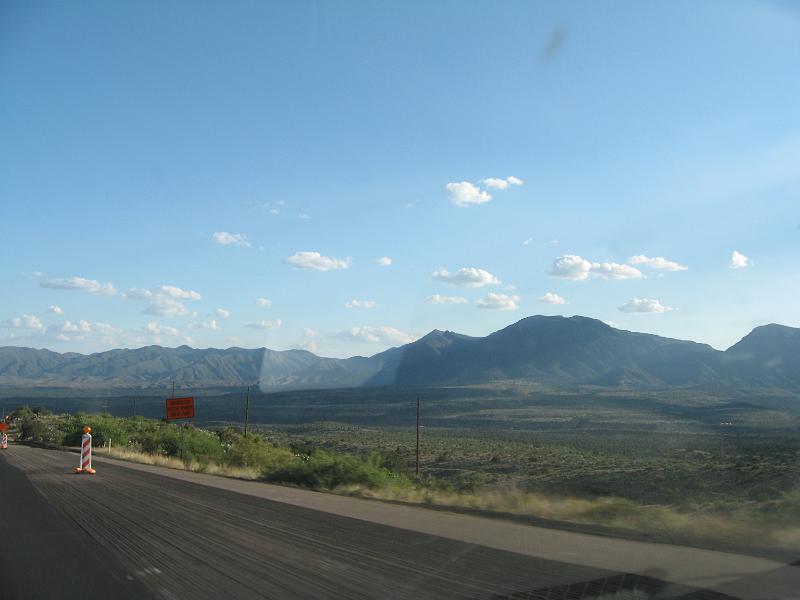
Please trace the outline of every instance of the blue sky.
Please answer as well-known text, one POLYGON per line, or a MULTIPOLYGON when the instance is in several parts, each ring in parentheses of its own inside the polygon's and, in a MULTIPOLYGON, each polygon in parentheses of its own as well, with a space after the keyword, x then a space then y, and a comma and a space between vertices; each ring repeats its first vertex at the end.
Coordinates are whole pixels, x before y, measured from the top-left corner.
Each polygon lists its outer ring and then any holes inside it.
POLYGON ((371 354, 438 328, 481 336, 531 314, 586 314, 628 329, 705 342, 724 349, 757 325, 773 321, 799 327, 800 150, 800 8, 785 2, 556 3, 532 2, 6 2, 0 12, 0 343, 84 352, 147 345, 304 347, 326 355, 371 354))

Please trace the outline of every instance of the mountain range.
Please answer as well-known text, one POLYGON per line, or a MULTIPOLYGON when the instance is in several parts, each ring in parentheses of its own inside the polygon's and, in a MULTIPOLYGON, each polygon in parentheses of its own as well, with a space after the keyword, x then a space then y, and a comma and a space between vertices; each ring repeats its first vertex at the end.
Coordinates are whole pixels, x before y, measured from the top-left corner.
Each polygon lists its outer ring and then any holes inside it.
POLYGON ((417 341, 370 356, 341 359, 321 357, 304 350, 277 351, 264 348, 195 349, 184 345, 173 349, 154 345, 136 349, 118 349, 86 355, 20 347, 0 347, 0 386, 135 388, 163 387, 171 380, 184 387, 226 387, 259 384, 263 390, 300 389, 392 385, 413 386, 440 386, 478 384, 515 380, 554 386, 590 385, 627 388, 658 388, 684 386, 769 387, 800 390, 800 329, 774 324, 758 327, 726 351, 716 350, 709 345, 613 328, 601 321, 585 317, 530 316, 482 338, 436 329, 417 341))

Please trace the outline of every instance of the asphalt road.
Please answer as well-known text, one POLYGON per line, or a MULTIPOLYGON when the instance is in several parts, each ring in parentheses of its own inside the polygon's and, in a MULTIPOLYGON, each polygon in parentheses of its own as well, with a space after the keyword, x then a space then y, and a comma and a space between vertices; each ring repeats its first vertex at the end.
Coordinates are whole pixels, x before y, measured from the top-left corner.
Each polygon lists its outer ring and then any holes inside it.
POLYGON ((631 592, 635 598, 791 598, 798 589, 792 582, 796 569, 761 560, 679 547, 673 556, 663 547, 668 569, 661 568, 657 545, 611 540, 606 542, 607 560, 591 549, 596 537, 557 531, 565 538, 544 538, 548 543, 529 543, 547 533, 536 528, 467 516, 386 504, 140 466, 98 461, 96 476, 72 475, 76 455, 14 445, 0 455, 0 511, 4 523, 0 556, 0 598, 72 599, 81 597, 190 599, 217 598, 395 598, 549 598, 598 597, 631 592), (686 561, 685 573, 708 572, 708 581, 717 591, 698 591, 695 586, 675 583, 681 555, 686 561), (629 561, 634 569, 601 568, 597 565, 619 566, 615 547, 645 559, 629 561), (559 559, 573 556, 574 560, 547 559, 548 545, 559 559), (521 534, 530 541, 522 546, 513 538, 521 534), (706 560, 708 569, 695 563, 706 560))

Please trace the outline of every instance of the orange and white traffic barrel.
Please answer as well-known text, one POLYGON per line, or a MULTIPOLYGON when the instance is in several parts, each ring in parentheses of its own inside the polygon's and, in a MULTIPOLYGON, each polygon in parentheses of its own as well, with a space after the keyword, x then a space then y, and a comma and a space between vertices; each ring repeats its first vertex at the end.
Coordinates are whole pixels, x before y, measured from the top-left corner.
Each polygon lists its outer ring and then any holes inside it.
POLYGON ((74 473, 82 473, 95 474, 96 471, 92 468, 92 444, 91 427, 86 426, 83 428, 83 432, 81 443, 80 461, 78 467, 74 469, 74 473))
POLYGON ((0 435, 0 449, 7 449, 8 445, 8 438, 7 434, 4 430, 0 435))

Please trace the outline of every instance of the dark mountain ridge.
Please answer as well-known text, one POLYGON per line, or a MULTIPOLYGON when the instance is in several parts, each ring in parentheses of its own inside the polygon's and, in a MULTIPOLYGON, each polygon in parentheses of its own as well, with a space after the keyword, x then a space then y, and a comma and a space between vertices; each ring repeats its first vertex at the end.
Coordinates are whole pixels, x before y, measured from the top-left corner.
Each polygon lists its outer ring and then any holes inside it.
POLYGON ((426 386, 477 384, 508 380, 522 380, 554 386, 595 385, 607 387, 646 388, 682 386, 775 387, 800 390, 800 329, 772 324, 757 328, 725 352, 704 344, 615 329, 598 320, 579 316, 567 317, 530 316, 485 337, 472 337, 448 331, 434 330, 417 341, 370 356, 341 359, 321 357, 304 350, 277 351, 264 348, 195 349, 185 346, 174 348, 151 346, 135 349, 118 349, 86 355, 16 347, 0 347, 0 385, 31 386, 154 387, 173 380, 183 386, 218 387, 259 384, 265 390, 393 385, 426 386))

